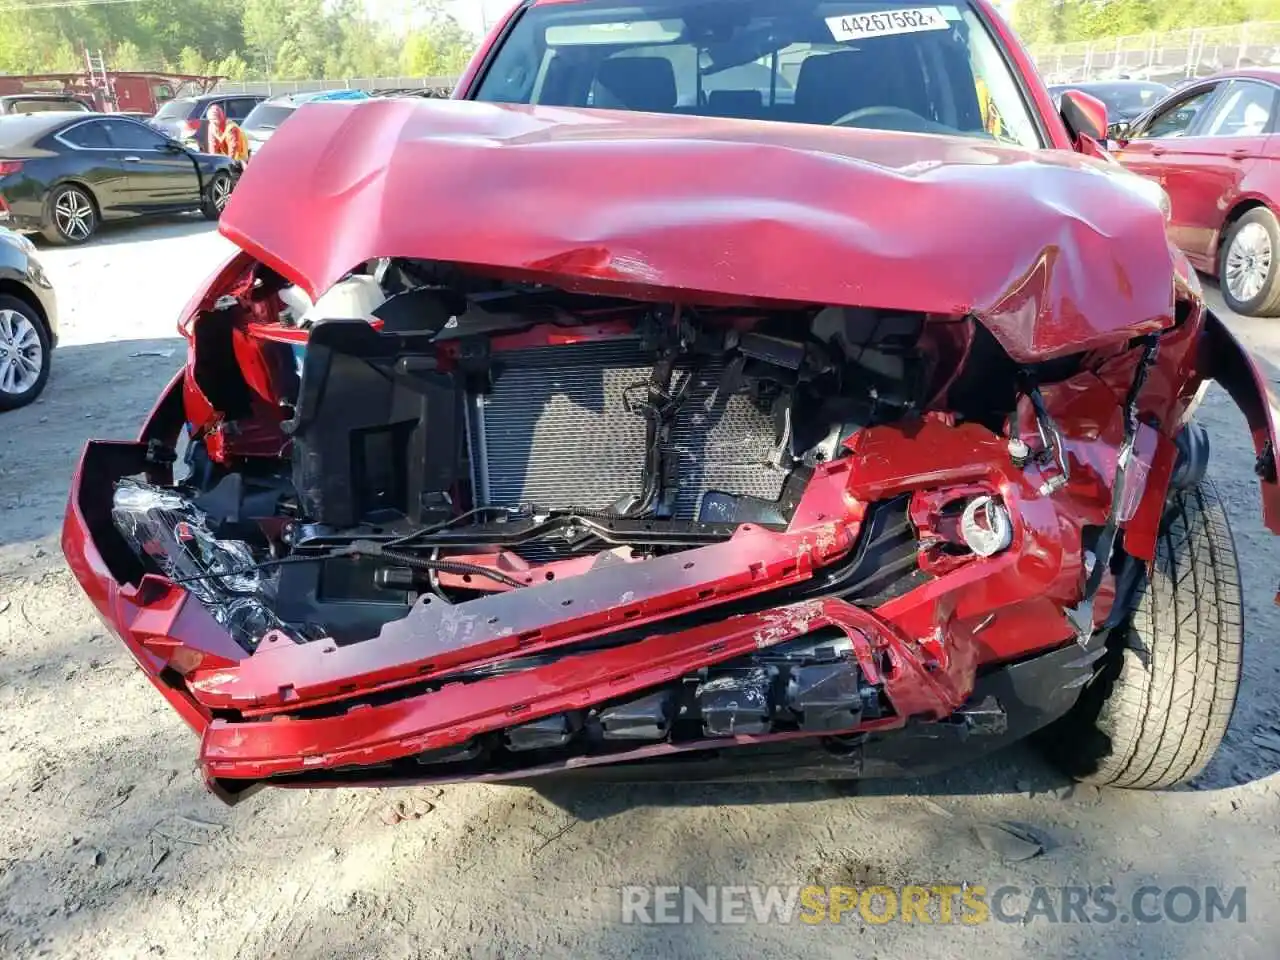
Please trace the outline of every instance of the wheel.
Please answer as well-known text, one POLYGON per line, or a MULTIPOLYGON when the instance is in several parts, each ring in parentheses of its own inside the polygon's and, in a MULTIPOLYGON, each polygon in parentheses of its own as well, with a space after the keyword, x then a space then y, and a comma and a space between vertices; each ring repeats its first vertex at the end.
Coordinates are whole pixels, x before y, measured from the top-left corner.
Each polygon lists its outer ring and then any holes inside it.
POLYGON ((1241 594, 1235 548, 1223 506, 1212 483, 1206 479, 1193 488, 1172 492, 1161 527, 1155 562, 1139 598, 1129 629, 1114 630, 1100 669, 1070 712, 1045 732, 1044 743, 1052 758, 1074 778, 1098 785, 1150 789, 1168 788, 1198 774, 1213 756, 1224 735, 1234 707, 1240 675, 1243 639, 1241 594))
POLYGON ((230 176, 226 171, 219 171, 211 178, 200 210, 207 220, 218 221, 230 197, 234 185, 230 176))
POLYGON ((1226 303, 1235 312, 1251 316, 1280 316, 1280 223, 1267 207, 1256 207, 1245 212, 1229 229, 1220 248, 1218 270, 1221 292, 1226 303))
POLYGON ((51 346, 49 333, 44 323, 32 307, 23 301, 9 295, 0 295, 0 409, 7 410, 24 406, 34 401, 44 388, 50 372, 51 346))
POLYGON ((85 189, 73 184, 65 184, 54 189, 48 200, 47 224, 42 231, 43 236, 52 243, 68 245, 80 244, 88 240, 96 231, 98 224, 97 209, 92 197, 85 189))

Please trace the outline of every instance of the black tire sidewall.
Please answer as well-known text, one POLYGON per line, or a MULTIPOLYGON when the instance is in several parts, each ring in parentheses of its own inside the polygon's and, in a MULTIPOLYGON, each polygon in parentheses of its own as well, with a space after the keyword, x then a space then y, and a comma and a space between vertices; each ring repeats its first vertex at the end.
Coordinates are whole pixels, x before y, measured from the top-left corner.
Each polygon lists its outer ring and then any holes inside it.
POLYGON ((1037 735, 1050 758, 1069 776, 1098 785, 1162 790, 1197 776, 1214 756, 1226 732, 1238 694, 1242 663, 1243 621, 1238 556, 1222 499, 1208 476, 1191 488, 1172 491, 1161 524, 1155 561, 1138 580, 1129 618, 1106 637, 1106 652, 1071 710, 1037 735))
POLYGON ((208 220, 215 221, 219 220, 222 212, 216 208, 213 196, 215 185, 221 182, 227 182, 229 186, 233 186, 233 182, 229 173, 221 169, 210 178, 202 205, 202 213, 208 220))
POLYGON ((46 215, 48 225, 42 232, 46 239, 61 245, 73 246, 85 243, 96 234, 99 224, 98 208, 94 198, 88 191, 74 184, 62 184, 50 192, 47 202, 48 208, 46 215), (92 211, 92 222, 88 236, 81 238, 72 238, 63 233, 56 219, 56 205, 60 197, 71 191, 79 192, 88 202, 92 211))
POLYGON ((23 300, 10 295, 0 294, 0 310, 12 310, 22 315, 35 326, 41 344, 43 361, 42 368, 34 385, 23 393, 17 395, 0 392, 0 411, 17 409, 32 403, 42 392, 48 380, 52 364, 52 347, 49 329, 36 310, 23 300))
POLYGON ((1275 300, 1277 287, 1280 283, 1280 222, 1267 207, 1256 207, 1247 211, 1231 225, 1219 251, 1218 274, 1220 292, 1224 301, 1231 310, 1246 316, 1254 316, 1275 300), (1228 253, 1239 231, 1245 226, 1252 223, 1259 223, 1267 232, 1271 241, 1272 255, 1269 272, 1258 294, 1248 301, 1239 301, 1230 293, 1226 280, 1226 264, 1228 253))

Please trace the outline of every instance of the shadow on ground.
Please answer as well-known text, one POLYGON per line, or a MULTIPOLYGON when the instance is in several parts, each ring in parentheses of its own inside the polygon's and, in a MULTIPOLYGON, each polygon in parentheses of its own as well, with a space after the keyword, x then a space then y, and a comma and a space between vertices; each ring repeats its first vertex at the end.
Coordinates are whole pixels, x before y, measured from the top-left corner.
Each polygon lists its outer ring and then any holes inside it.
POLYGON ((965 767, 925 777, 894 779, 845 779, 813 782, 799 781, 737 783, 617 784, 592 784, 587 781, 529 781, 525 785, 581 820, 605 819, 630 808, 654 806, 687 807, 734 805, 800 804, 829 801, 834 797, 891 797, 1020 794, 1066 794, 1072 782, 1045 762, 1029 745, 1017 744, 965 767))
POLYGON ((107 222, 100 225, 98 232, 85 243, 70 247, 51 243, 38 234, 31 235, 33 240, 43 250, 76 250, 97 248, 148 241, 169 239, 214 231, 217 225, 197 213, 182 213, 107 222))

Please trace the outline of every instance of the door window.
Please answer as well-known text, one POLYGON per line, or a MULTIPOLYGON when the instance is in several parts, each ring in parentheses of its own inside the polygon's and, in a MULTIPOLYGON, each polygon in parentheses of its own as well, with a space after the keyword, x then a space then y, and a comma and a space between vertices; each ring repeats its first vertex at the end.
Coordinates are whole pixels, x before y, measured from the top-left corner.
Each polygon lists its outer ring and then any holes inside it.
POLYGON ((139 123, 121 119, 104 120, 101 124, 107 127, 107 133, 112 145, 119 149, 147 151, 158 151, 167 143, 167 139, 139 123))
POLYGON ((109 149, 112 145, 107 134, 104 122, 95 120, 77 124, 57 135, 60 139, 76 148, 85 149, 109 149))
POLYGON ((246 118, 256 105, 257 101, 246 98, 239 98, 228 101, 225 108, 228 118, 239 122, 246 118))
POLYGON ((1274 113, 1276 94, 1274 89, 1264 84, 1250 81, 1235 81, 1229 87, 1226 94, 1208 117, 1203 136, 1236 137, 1260 136, 1270 132, 1274 113))
POLYGON ((1218 88, 1214 86, 1200 91, 1169 106, 1155 116, 1135 138, 1141 139, 1172 138, 1186 136, 1201 112, 1213 98, 1218 88))

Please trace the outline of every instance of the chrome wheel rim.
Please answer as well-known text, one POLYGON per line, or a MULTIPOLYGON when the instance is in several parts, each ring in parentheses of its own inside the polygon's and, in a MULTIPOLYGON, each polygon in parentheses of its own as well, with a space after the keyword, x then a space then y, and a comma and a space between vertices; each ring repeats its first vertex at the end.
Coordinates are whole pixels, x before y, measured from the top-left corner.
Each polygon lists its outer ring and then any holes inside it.
POLYGON ((88 238, 92 232, 94 215, 92 205, 88 198, 78 190, 72 189, 64 192, 56 201, 54 214, 58 229, 66 238, 74 240, 83 240, 88 238))
POLYGON ((13 310, 0 310, 0 392, 14 396, 24 394, 34 387, 38 381, 44 364, 44 352, 37 329, 27 317, 13 310))
POLYGON ((1225 283, 1232 296, 1237 302, 1244 303, 1252 300, 1260 293, 1271 270, 1272 258, 1272 243, 1268 232, 1260 223, 1248 223, 1241 227, 1233 238, 1226 257, 1225 283))
POLYGON ((215 209, 221 212, 224 208, 229 199, 231 191, 231 184, 229 178, 225 177, 216 177, 211 186, 212 201, 215 209))

